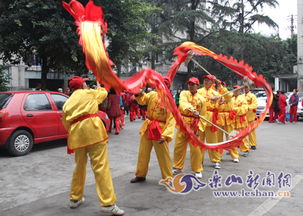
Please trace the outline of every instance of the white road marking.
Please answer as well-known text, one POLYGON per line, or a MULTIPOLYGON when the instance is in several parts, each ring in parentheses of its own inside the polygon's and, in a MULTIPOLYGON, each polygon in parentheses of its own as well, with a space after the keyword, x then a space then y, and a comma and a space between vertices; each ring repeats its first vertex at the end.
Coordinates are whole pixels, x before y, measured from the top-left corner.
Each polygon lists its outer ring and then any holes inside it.
MULTIPOLYGON (((274 197, 266 199, 265 201, 249 214, 248 216, 262 216, 264 215, 272 209, 283 197, 284 196, 276 196, 278 197, 274 197)), ((291 188, 289 188, 289 192, 295 188, 295 187, 299 182, 303 180, 303 176, 301 175, 296 175, 293 179, 291 188)), ((278 192, 281 190, 277 191, 278 192)))

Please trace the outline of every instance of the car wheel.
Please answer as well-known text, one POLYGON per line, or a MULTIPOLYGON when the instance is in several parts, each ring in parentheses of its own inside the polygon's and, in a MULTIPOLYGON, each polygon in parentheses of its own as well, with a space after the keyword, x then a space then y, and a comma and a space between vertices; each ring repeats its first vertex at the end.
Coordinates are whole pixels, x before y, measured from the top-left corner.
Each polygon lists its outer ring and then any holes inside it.
POLYGON ((7 148, 9 153, 14 156, 22 156, 28 154, 31 150, 33 146, 33 138, 31 134, 28 131, 24 130, 17 130, 9 137, 7 148))

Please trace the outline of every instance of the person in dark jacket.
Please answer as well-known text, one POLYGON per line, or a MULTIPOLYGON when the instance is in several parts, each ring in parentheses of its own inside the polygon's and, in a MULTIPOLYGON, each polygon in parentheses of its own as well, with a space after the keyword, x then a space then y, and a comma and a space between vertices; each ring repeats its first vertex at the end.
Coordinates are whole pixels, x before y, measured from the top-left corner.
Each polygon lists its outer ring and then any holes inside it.
POLYGON ((178 89, 176 94, 175 95, 174 100, 175 98, 175 103, 177 106, 178 108, 179 106, 179 99, 180 97, 181 89, 178 89))
POLYGON ((270 116, 269 123, 272 123, 276 121, 279 115, 280 110, 278 101, 280 92, 278 90, 277 93, 273 93, 273 99, 269 112, 270 116))

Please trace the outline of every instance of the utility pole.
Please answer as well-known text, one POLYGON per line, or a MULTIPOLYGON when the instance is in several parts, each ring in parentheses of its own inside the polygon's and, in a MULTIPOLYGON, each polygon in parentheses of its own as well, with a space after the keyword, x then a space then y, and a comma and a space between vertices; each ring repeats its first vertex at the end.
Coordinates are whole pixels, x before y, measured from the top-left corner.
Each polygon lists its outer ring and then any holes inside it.
POLYGON ((291 15, 290 22, 291 20, 291 26, 290 27, 291 33, 291 37, 293 37, 294 33, 294 15, 291 15))

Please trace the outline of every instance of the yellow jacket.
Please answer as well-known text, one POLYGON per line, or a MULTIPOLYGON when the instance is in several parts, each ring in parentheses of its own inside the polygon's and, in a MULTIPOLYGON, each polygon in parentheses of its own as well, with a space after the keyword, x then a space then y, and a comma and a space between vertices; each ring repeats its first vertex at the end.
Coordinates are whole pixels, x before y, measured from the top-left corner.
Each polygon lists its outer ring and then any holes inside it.
MULTIPOLYGON (((234 110, 233 109, 232 98, 233 94, 231 93, 230 93, 225 96, 224 97, 225 101, 223 104, 219 105, 218 104, 219 116, 218 125, 222 126, 229 125, 233 125, 235 122, 235 114, 236 114, 234 110)), ((221 94, 223 94, 222 92, 221 94)))
MULTIPOLYGON (((179 106, 179 110, 183 117, 183 119, 187 125, 191 126, 195 123, 194 122, 196 119, 193 113, 188 110, 188 109, 197 110, 201 116, 205 117, 206 113, 206 101, 204 97, 197 93, 193 95, 190 91, 186 90, 187 91, 183 91, 180 93, 179 106)), ((198 130, 202 132, 205 130, 206 123, 203 119, 198 119, 199 123, 198 121, 197 127, 198 125, 198 130)))
POLYGON ((68 145, 69 149, 75 149, 98 143, 107 141, 108 137, 106 130, 100 118, 98 117, 92 117, 73 123, 72 122, 80 117, 85 116, 89 114, 94 114, 98 113, 98 104, 102 103, 107 96, 107 91, 103 88, 98 88, 97 90, 89 89, 79 89, 75 91, 65 103, 63 107, 63 114, 62 121, 65 128, 68 132, 68 145))
MULTIPOLYGON (((217 91, 212 88, 207 89, 204 87, 199 89, 198 88, 198 93, 203 97, 206 99, 206 109, 207 109, 205 117, 206 117, 206 119, 213 122, 213 112, 214 110, 218 110, 218 101, 216 100, 212 100, 210 99, 214 96, 218 96, 220 95, 217 91)), ((212 126, 211 124, 207 123, 206 122, 206 126, 212 126)))
POLYGON ((255 95, 253 94, 254 93, 248 92, 245 96, 248 106, 247 118, 248 122, 254 121, 256 118, 256 110, 258 106, 257 99, 255 95))
POLYGON ((143 105, 147 105, 147 117, 148 117, 143 124, 140 130, 140 135, 142 135, 147 131, 148 127, 152 120, 157 120, 159 123, 160 127, 162 131, 162 138, 169 142, 173 139, 174 133, 175 124, 175 120, 172 114, 173 113, 168 112, 161 102, 158 93, 154 91, 152 91, 148 93, 144 93, 141 95, 136 97, 138 104, 143 105))
MULTIPOLYGON (((224 101, 224 103, 223 104, 219 104, 219 99, 217 100, 218 112, 219 110, 217 125, 222 126, 228 125, 232 124, 233 121, 230 116, 230 112, 232 109, 231 99, 233 95, 231 92, 223 97, 224 101)), ((228 92, 227 88, 221 86, 218 90, 219 95, 226 94, 224 93, 228 92)))
POLYGON ((232 102, 233 108, 234 109, 236 113, 235 126, 234 128, 239 129, 243 128, 248 126, 247 118, 246 113, 247 115, 248 107, 247 102, 244 95, 240 95, 236 97, 235 96, 232 98, 232 102))

